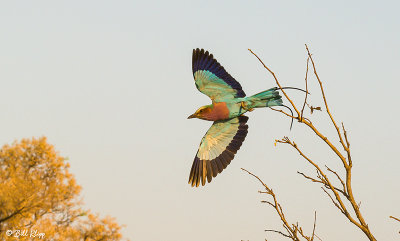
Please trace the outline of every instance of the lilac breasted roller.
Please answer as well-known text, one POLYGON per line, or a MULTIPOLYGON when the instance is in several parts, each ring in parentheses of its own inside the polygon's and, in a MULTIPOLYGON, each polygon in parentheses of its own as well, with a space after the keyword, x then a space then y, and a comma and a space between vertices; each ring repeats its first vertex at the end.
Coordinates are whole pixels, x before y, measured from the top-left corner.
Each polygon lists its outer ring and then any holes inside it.
POLYGON ((243 114, 256 108, 278 106, 283 106, 281 97, 278 92, 279 88, 272 88, 254 95, 247 97, 239 83, 214 59, 213 55, 203 49, 193 49, 192 62, 192 69, 196 87, 201 92, 211 98, 212 104, 200 107, 196 112, 187 118, 197 118, 214 122, 201 141, 191 169, 188 182, 193 186, 199 186, 200 182, 204 187, 206 180, 209 182, 226 168, 230 163, 234 156, 240 148, 248 132, 248 117, 243 114))

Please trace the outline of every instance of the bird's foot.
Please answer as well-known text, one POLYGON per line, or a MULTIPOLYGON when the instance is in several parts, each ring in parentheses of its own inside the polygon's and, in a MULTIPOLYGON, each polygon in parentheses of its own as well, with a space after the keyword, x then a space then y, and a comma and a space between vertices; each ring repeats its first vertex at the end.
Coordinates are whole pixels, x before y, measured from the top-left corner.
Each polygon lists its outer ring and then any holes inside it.
POLYGON ((241 106, 244 110, 249 111, 250 111, 250 112, 254 110, 253 108, 248 108, 246 103, 243 101, 241 102, 241 106))
POLYGON ((241 103, 241 107, 246 110, 247 110, 247 105, 243 100, 241 103))

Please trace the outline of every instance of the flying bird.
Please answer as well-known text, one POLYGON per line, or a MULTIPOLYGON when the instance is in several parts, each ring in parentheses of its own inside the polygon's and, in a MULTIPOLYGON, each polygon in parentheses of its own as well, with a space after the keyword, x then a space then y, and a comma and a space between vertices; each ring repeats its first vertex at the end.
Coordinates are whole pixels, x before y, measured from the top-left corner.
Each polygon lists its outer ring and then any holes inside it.
POLYGON ((192 61, 192 69, 196 87, 201 92, 211 98, 212 103, 201 107, 193 114, 187 118, 197 118, 214 122, 201 141, 191 169, 188 182, 193 186, 205 185, 206 181, 210 182, 230 164, 245 139, 248 132, 248 117, 243 114, 256 108, 278 106, 284 106, 282 102, 282 98, 278 92, 279 88, 275 87, 261 92, 257 94, 247 97, 241 86, 207 50, 197 48, 193 50, 192 61))

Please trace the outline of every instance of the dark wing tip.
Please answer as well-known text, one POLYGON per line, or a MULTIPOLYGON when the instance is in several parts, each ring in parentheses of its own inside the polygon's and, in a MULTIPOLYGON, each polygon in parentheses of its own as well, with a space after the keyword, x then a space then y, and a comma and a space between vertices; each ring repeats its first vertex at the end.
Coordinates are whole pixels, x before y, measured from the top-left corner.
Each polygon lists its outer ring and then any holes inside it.
POLYGON ((226 168, 231 162, 233 160, 236 153, 240 148, 247 135, 248 131, 248 126, 246 123, 249 118, 243 115, 238 117, 240 123, 237 131, 235 135, 229 144, 223 152, 217 157, 212 160, 202 160, 198 157, 196 153, 190 173, 188 182, 192 187, 194 186, 198 187, 201 183, 203 187, 206 183, 206 181, 210 183, 214 176, 214 178, 226 168))
MULTIPOLYGON (((205 160, 201 160, 197 157, 197 153, 196 155, 193 162, 189 177, 188 184, 191 184, 192 187, 196 186, 197 188, 200 184, 201 183, 203 187, 205 185, 206 177, 206 175, 208 179, 207 169, 210 167, 207 167, 207 164, 205 160)), ((209 183, 211 181, 210 179, 209 183)))
POLYGON ((248 116, 242 115, 237 118, 239 118, 239 122, 245 124, 246 124, 249 118, 248 116))

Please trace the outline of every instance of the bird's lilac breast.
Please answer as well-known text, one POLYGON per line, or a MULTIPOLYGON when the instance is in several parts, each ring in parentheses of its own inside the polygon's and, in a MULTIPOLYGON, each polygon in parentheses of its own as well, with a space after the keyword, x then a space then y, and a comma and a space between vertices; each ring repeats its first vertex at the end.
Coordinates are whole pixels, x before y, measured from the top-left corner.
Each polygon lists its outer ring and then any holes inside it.
POLYGON ((225 102, 215 102, 214 104, 213 102, 213 107, 209 113, 207 115, 207 119, 213 121, 224 120, 229 118, 229 109, 226 104, 225 102))

